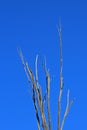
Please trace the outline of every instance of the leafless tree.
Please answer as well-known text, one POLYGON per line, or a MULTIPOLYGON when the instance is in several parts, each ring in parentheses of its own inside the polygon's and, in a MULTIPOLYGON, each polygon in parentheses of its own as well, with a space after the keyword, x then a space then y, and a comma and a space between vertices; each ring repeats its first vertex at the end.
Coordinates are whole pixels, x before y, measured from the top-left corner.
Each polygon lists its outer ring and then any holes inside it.
MULTIPOLYGON (((45 74, 46 80, 46 93, 44 97, 42 97, 42 89, 39 83, 38 78, 38 54, 36 57, 35 66, 36 74, 34 75, 32 71, 32 70, 28 64, 28 62, 24 61, 24 56, 23 58, 22 50, 20 49, 18 49, 19 54, 23 65, 24 69, 25 72, 30 85, 32 89, 32 98, 35 110, 37 123, 38 129, 39 130, 40 130, 42 126, 43 130, 52 130, 52 125, 50 109, 50 76, 49 72, 46 67, 46 61, 44 62, 43 69, 45 74), (44 103, 44 99, 47 103, 47 110, 48 116, 45 115, 45 112, 44 108, 45 104, 44 103)), ((63 117, 62 122, 60 122, 61 116, 61 102, 63 90, 63 74, 62 76, 63 65, 62 48, 62 33, 61 24, 58 29, 59 38, 60 42, 60 86, 58 100, 58 115, 57 130, 63 130, 63 125, 64 127, 65 120, 69 112, 71 106, 73 102, 73 100, 70 100, 70 92, 68 89, 67 96, 67 102, 65 112, 63 117)))

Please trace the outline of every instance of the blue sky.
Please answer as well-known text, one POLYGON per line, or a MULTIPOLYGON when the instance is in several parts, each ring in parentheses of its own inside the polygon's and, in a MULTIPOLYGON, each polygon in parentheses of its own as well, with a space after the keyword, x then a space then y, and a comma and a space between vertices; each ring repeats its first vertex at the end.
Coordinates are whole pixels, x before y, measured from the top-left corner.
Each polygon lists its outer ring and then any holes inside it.
POLYGON ((59 42, 57 28, 58 22, 61 17, 62 25, 63 49, 63 68, 64 86, 62 108, 62 117, 65 107, 66 99, 66 95, 68 88, 70 89, 71 99, 75 97, 75 101, 66 120, 64 127, 64 130, 70 129, 79 130, 86 130, 87 128, 86 124, 87 116, 87 107, 86 103, 87 95, 87 0, 70 0, 72 1, 66 0, 67 1, 61 0, 36 0, 38 1, 32 0, 33 1, 27 0, 21 0, 9 1, 4 0, 0 2, 0 130, 37 130, 37 125, 34 110, 32 99, 27 90, 27 89, 31 90, 29 85, 20 59, 17 51, 17 47, 21 47, 26 60, 28 61, 31 68, 35 72, 34 64, 35 62, 35 58, 36 54, 39 54, 39 77, 42 88, 44 90, 45 79, 42 68, 43 57, 46 56, 47 64, 48 69, 49 67, 51 78, 51 114, 53 124, 52 125, 54 130, 56 130, 57 126, 57 102, 59 86, 59 42))

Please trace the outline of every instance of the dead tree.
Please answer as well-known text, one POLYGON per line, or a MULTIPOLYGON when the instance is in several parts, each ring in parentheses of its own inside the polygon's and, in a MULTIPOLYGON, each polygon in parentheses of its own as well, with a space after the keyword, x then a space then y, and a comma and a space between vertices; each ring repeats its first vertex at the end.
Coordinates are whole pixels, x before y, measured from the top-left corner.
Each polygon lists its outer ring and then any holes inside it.
MULTIPOLYGON (((32 90, 32 98, 33 102, 36 115, 36 117, 38 129, 39 130, 40 130, 42 126, 43 130, 52 130, 51 114, 50 111, 50 76, 49 72, 46 67, 46 63, 45 61, 43 67, 44 69, 46 80, 46 93, 44 97, 42 97, 42 89, 39 83, 38 78, 38 54, 36 57, 35 66, 36 74, 34 75, 29 65, 28 66, 28 62, 25 61, 22 53, 21 49, 18 49, 18 52, 20 56, 27 78, 32 90), (46 117, 44 109, 44 99, 47 103, 47 110, 48 116, 46 117)), ((61 27, 60 25, 58 29, 60 44, 60 86, 58 100, 58 121, 57 126, 58 126, 57 130, 63 130, 63 125, 64 127, 65 120, 67 116, 71 106, 73 102, 73 100, 70 101, 70 92, 68 89, 67 96, 67 103, 64 115, 62 121, 63 122, 60 122, 61 116, 61 102, 63 90, 63 78, 62 74, 63 66, 62 49, 62 36, 61 27)))

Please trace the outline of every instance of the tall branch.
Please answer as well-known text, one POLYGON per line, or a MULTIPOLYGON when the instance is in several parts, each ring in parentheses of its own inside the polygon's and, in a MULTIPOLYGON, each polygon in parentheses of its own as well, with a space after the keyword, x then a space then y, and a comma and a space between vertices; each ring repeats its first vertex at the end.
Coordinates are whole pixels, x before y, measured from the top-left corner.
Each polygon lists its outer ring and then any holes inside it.
POLYGON ((61 107, 61 100, 63 89, 63 80, 62 71, 63 65, 61 64, 63 64, 62 51, 62 38, 61 25, 60 25, 58 30, 59 34, 60 46, 60 87, 58 101, 58 130, 61 130, 60 121, 61 107))
POLYGON ((63 89, 63 78, 62 74, 63 64, 62 49, 62 34, 61 23, 58 30, 59 34, 60 46, 60 87, 58 101, 58 130, 63 130, 63 125, 64 127, 65 120, 69 112, 71 106, 74 100, 71 100, 70 102, 70 92, 68 89, 67 96, 67 103, 64 115, 62 120, 62 124, 60 124, 60 122, 61 116, 60 118, 61 112, 61 101, 63 89))

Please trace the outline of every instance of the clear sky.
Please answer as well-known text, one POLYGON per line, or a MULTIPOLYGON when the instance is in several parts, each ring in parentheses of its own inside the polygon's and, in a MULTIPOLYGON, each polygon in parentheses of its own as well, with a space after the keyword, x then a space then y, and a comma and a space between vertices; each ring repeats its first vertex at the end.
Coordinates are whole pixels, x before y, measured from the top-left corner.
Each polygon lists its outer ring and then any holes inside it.
POLYGON ((0 130, 37 130, 37 126, 35 114, 32 99, 30 95, 27 90, 27 89, 31 90, 29 85, 20 59, 17 51, 17 47, 21 47, 26 60, 28 61, 31 68, 35 72, 34 66, 36 54, 39 54, 39 75, 40 83, 44 91, 45 84, 45 80, 42 67, 43 57, 46 56, 47 64, 48 69, 49 67, 51 78, 51 113, 53 130, 56 130, 57 126, 57 102, 59 86, 59 42, 57 28, 58 22, 61 17, 62 25, 63 49, 63 68, 64 86, 62 108, 62 116, 65 108, 66 98, 66 94, 69 87, 70 91, 71 99, 75 97, 75 101, 71 109, 67 118, 64 126, 64 130, 72 129, 77 130, 87 130, 87 87, 87 1, 85 0, 42 0, 1 0, 0 3, 0 130))

